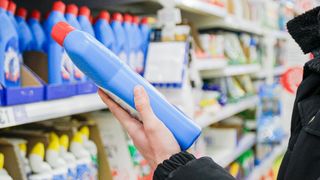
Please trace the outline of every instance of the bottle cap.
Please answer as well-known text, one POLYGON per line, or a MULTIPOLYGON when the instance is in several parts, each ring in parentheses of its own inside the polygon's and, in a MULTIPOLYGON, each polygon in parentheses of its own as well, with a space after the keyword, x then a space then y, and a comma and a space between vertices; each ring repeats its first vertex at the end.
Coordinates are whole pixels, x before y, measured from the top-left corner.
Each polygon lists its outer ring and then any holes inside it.
POLYGON ((44 19, 48 19, 49 16, 51 11, 48 11, 46 12, 44 17, 46 18, 44 19))
POLYGON ((80 6, 79 15, 81 15, 87 17, 89 20, 90 16, 90 9, 86 6, 82 6, 81 8, 80 6))
POLYGON ((43 158, 44 160, 44 152, 45 154, 44 150, 45 152, 44 144, 40 142, 36 144, 32 149, 30 154, 35 154, 40 156, 42 160, 43 158))
POLYGON ((59 143, 59 139, 52 139, 49 144, 48 146, 48 150, 52 150, 58 152, 59 152, 60 144, 59 143))
POLYGON ((143 24, 148 24, 148 19, 149 18, 145 17, 143 18, 142 18, 140 23, 143 24))
POLYGON ((110 19, 110 14, 106 11, 104 10, 100 12, 98 18, 106 20, 108 23, 110 19))
POLYGON ((20 151, 23 152, 27 153, 25 152, 27 152, 27 148, 26 143, 20 143, 18 146, 20 151))
POLYGON ((132 21, 132 23, 136 24, 140 24, 139 23, 140 20, 138 16, 133 16, 132 21))
POLYGON ((27 14, 27 10, 24 8, 20 7, 19 9, 18 7, 17 14, 16 15, 24 19, 26 19, 27 14))
POLYGON ((13 13, 11 14, 15 14, 16 8, 16 3, 15 3, 12 1, 10 1, 8 7, 7 6, 7 11, 13 13))
POLYGON ((9 3, 8 0, 0 0, 0 8, 2 8, 6 10, 8 6, 9 3))
POLYGON ((116 21, 123 22, 123 17, 121 13, 114 13, 112 16, 112 21, 116 21))
POLYGON ((2 153, 0 153, 0 170, 2 170, 4 166, 4 154, 2 153))
POLYGON ((72 141, 75 142, 80 143, 78 144, 83 144, 83 142, 82 133, 78 132, 75 132, 77 133, 73 136, 72 141))
POLYGON ((131 15, 126 13, 125 15, 124 13, 124 21, 127 22, 132 23, 132 16, 131 15))
POLYGON ((36 20, 40 21, 41 15, 41 14, 39 10, 33 10, 31 13, 30 18, 36 19, 36 20))
POLYGON ((66 13, 72 14, 76 16, 78 15, 78 7, 74 4, 69 4, 68 6, 67 4, 66 13))
POLYGON ((58 135, 54 132, 50 132, 49 137, 50 142, 51 141, 55 140, 59 141, 59 139, 58 135))
POLYGON ((59 44, 62 46, 63 46, 63 43, 65 38, 68 34, 69 33, 74 30, 76 29, 67 23, 65 22, 59 22, 53 26, 51 33, 52 38, 59 44))
POLYGON ((69 137, 65 134, 63 134, 60 138, 59 143, 60 141, 60 146, 62 146, 66 149, 64 150, 67 150, 69 146, 69 137))
POLYGON ((56 1, 53 3, 53 7, 52 10, 54 11, 58 11, 64 14, 66 6, 65 5, 62 1, 56 1))
POLYGON ((86 136, 89 137, 90 132, 88 126, 83 126, 80 130, 80 132, 81 134, 86 136))

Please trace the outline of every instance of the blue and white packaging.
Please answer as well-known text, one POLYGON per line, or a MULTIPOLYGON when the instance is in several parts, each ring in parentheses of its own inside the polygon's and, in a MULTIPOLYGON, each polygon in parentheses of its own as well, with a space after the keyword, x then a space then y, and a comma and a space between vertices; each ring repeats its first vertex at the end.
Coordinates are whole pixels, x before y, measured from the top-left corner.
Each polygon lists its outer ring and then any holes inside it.
POLYGON ((28 24, 30 28, 31 32, 33 36, 33 40, 31 46, 31 50, 36 51, 40 51, 44 52, 45 50, 46 36, 42 26, 41 27, 40 21, 41 15, 40 11, 36 10, 33 10, 31 13, 30 17, 28 20, 28 24))
POLYGON ((27 14, 27 10, 24 8, 18 8, 15 18, 17 23, 17 29, 19 40, 19 48, 21 53, 31 50, 32 43, 33 39, 33 36, 29 27, 26 21, 27 14))
POLYGON ((125 51, 125 46, 124 48, 126 41, 126 37, 124 29, 122 25, 123 21, 123 16, 119 13, 114 13, 112 16, 111 24, 110 24, 112 29, 114 33, 115 42, 112 47, 112 51, 118 56, 119 56, 120 60, 126 63, 127 63, 127 58, 128 60, 127 54, 125 51))

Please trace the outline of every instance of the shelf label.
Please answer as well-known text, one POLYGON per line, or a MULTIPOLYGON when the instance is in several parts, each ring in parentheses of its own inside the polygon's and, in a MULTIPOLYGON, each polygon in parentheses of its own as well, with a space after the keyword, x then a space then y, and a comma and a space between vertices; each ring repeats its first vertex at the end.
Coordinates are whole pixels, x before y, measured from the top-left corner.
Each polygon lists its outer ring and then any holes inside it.
POLYGON ((28 119, 27 114, 25 108, 25 106, 17 106, 13 107, 8 107, 0 108, 0 128, 9 127, 7 126, 18 124, 26 123, 28 119))

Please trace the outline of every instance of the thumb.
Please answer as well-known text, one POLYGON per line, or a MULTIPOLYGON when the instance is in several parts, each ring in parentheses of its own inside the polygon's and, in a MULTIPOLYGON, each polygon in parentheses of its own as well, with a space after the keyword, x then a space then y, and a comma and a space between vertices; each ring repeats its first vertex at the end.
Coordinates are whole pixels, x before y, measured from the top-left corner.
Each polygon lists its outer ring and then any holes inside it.
POLYGON ((134 89, 134 100, 136 109, 139 113, 143 122, 146 120, 151 121, 149 120, 154 119, 154 114, 152 109, 150 105, 149 97, 147 93, 143 87, 139 85, 137 85, 134 89))

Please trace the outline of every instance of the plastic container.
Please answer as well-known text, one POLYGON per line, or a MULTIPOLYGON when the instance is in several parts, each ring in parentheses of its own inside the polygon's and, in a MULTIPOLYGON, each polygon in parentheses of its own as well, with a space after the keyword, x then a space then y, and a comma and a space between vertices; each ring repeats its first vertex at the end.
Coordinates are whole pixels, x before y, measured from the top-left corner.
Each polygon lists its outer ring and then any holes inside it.
POLYGON ((80 133, 82 134, 83 141, 83 145, 86 150, 90 153, 91 159, 90 172, 92 176, 96 179, 98 178, 98 150, 96 145, 93 141, 89 139, 90 134, 90 130, 89 130, 88 126, 84 126, 80 129, 80 133))
POLYGON ((88 33, 92 36, 94 37, 95 36, 94 31, 92 25, 90 21, 90 9, 88 7, 84 6, 82 6, 79 11, 78 20, 82 30, 88 33))
MULTIPOLYGON (((143 62, 143 67, 145 67, 146 58, 147 56, 148 48, 150 41, 150 36, 151 30, 148 24, 148 18, 146 17, 144 18, 142 18, 140 24, 140 29, 142 41, 141 42, 141 47, 143 54, 143 58, 142 56, 143 62)), ((144 71, 143 69, 142 73, 142 75, 144 71)))
POLYGON ((16 4, 12 1, 10 1, 7 8, 7 12, 8 16, 12 23, 15 27, 17 30, 18 28, 14 15, 16 10, 16 4))
POLYGON ((134 36, 136 36, 136 34, 132 34, 135 32, 133 32, 132 19, 133 19, 131 15, 127 14, 124 14, 124 18, 123 27, 125 34, 125 41, 124 48, 127 58, 127 63, 133 70, 134 68, 134 64, 133 62, 135 61, 134 50, 134 36))
POLYGON ((98 16, 95 22, 93 27, 95 32, 96 38, 98 40, 106 47, 110 49, 112 49, 112 47, 115 42, 114 36, 113 32, 109 23, 110 19, 110 14, 106 11, 101 11, 98 16))
POLYGON ((63 45, 73 62, 89 77, 99 86, 123 107, 137 117, 139 117, 135 109, 134 101, 133 90, 136 85, 142 85, 146 90, 149 95, 151 105, 155 114, 167 127, 173 134, 183 151, 189 148, 201 133, 201 129, 189 118, 171 104, 151 85, 139 75, 132 71, 129 67, 119 60, 119 58, 108 49, 103 46, 100 42, 87 34, 74 28, 66 23, 60 21, 53 29, 52 36, 59 44, 63 45), (105 71, 107 67, 109 71, 105 71))
POLYGON ((26 21, 27 14, 27 10, 24 8, 18 8, 16 15, 16 20, 18 29, 17 29, 19 40, 20 53, 21 52, 31 50, 32 45, 33 41, 33 36, 29 27, 26 21))
POLYGON ((68 179, 76 179, 76 159, 74 155, 70 152, 68 152, 69 146, 69 137, 67 135, 63 134, 59 139, 60 145, 60 155, 67 163, 68 161, 68 179))
POLYGON ((0 153, 0 179, 3 180, 12 180, 12 178, 8 173, 6 170, 5 168, 4 170, 4 165, 5 157, 3 153, 0 153))
POLYGON ((114 33, 115 42, 112 47, 113 47, 112 50, 116 55, 118 55, 123 62, 127 62, 127 55, 124 48, 125 44, 125 33, 124 29, 122 25, 123 20, 123 16, 119 13, 114 13, 112 16, 111 24, 110 24, 112 29, 114 33))
POLYGON ((46 162, 44 160, 45 149, 44 144, 39 142, 40 143, 35 144, 30 153, 29 158, 30 166, 33 173, 29 178, 31 180, 46 179, 51 179, 52 177, 52 170, 49 164, 46 162))
POLYGON ((46 36, 42 27, 40 23, 41 14, 40 11, 36 10, 33 10, 31 13, 30 17, 28 20, 28 24, 32 33, 33 37, 33 40, 31 46, 31 50, 39 51, 43 51, 45 50, 46 36))
POLYGON ((142 49, 142 34, 139 27, 139 17, 137 16, 133 16, 132 21, 133 41, 132 46, 133 44, 134 58, 129 60, 131 60, 131 62, 130 63, 132 68, 137 72, 137 73, 142 74, 144 67, 144 55, 142 49))
POLYGON ((50 142, 46 151, 46 157, 45 155, 46 160, 53 170, 53 179, 67 179, 68 174, 68 170, 67 163, 61 156, 60 158, 60 151, 59 138, 50 138, 50 142))
POLYGON ((20 71, 19 48, 19 42, 17 33, 15 28, 7 14, 6 9, 8 5, 8 1, 6 0, 0 0, 0 20, 1 24, 0 33, 0 37, 1 41, 0 42, 0 84, 1 84, 5 87, 16 87, 20 86, 20 71))

